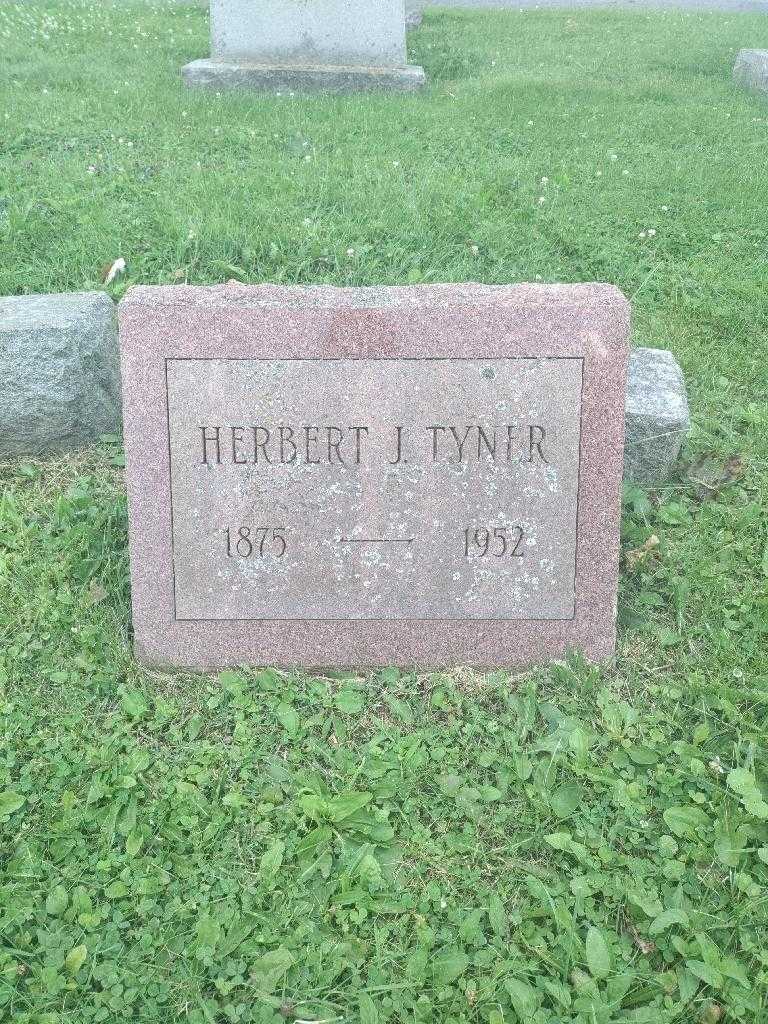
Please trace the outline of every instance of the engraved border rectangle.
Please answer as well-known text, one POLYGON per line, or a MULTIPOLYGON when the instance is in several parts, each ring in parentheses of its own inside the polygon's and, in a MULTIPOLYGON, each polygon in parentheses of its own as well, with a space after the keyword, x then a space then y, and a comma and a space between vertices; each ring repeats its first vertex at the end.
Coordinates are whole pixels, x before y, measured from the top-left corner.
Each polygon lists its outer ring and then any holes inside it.
POLYGON ((314 617, 306 616, 269 616, 261 614, 247 617, 217 617, 195 618, 177 616, 176 554, 173 515, 174 504, 173 489, 168 368, 169 362, 404 362, 475 362, 485 360, 497 362, 513 362, 534 360, 538 362, 567 361, 580 363, 579 430, 576 475, 576 530, 574 538, 573 599, 573 610, 570 616, 538 618, 521 615, 513 617, 501 616, 484 617, 461 615, 418 617, 413 616, 401 617, 346 616, 345 620, 364 623, 411 622, 439 622, 452 621, 473 622, 546 623, 574 621, 576 614, 576 582, 578 578, 579 515, 584 371, 584 356, 548 356, 536 355, 492 356, 475 355, 471 356, 438 356, 346 357, 227 357, 165 357, 164 366, 168 458, 169 473, 171 557, 174 621, 181 623, 272 622, 335 622, 340 620, 331 616, 314 617))

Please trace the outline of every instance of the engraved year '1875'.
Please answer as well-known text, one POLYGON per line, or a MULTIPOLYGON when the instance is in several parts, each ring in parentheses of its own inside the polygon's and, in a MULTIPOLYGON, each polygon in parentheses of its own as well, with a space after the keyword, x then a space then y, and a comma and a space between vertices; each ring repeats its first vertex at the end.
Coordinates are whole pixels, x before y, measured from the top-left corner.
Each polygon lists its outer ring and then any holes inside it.
POLYGON ((268 554, 280 559, 286 553, 288 545, 284 528, 275 527, 257 527, 253 529, 247 526, 241 526, 235 530, 227 527, 222 530, 225 536, 226 550, 227 557, 237 557, 243 559, 247 559, 253 556, 264 559, 268 554))

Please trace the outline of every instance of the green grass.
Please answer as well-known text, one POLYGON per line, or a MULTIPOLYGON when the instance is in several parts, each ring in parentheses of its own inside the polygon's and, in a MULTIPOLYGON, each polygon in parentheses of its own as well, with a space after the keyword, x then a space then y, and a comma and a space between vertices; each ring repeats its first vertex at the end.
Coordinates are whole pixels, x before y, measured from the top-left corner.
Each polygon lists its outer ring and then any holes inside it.
POLYGON ((0 294, 97 287, 100 264, 123 255, 131 282, 266 280, 363 284, 447 280, 610 280, 633 298, 636 342, 673 348, 689 380, 694 426, 687 453, 716 465, 738 453, 744 473, 704 502, 684 476, 656 494, 627 494, 617 664, 600 671, 575 663, 521 676, 386 672, 337 679, 247 670, 209 678, 144 672, 130 655, 125 500, 116 448, 105 444, 82 456, 0 466, 0 1018, 22 1023, 320 1021, 392 1024, 706 1024, 768 1021, 768 412, 768 106, 732 88, 728 71, 739 46, 768 46, 768 21, 752 16, 592 13, 429 14, 411 49, 434 83, 423 97, 332 98, 199 96, 180 89, 178 65, 208 50, 199 8, 66 3, 0 4, 0 294))

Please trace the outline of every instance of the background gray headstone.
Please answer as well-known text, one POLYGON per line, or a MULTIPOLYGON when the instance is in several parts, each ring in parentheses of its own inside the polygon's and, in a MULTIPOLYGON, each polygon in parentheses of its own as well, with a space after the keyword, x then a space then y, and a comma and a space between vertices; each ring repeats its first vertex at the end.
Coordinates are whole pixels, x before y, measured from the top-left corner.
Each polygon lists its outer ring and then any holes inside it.
POLYGON ((0 457, 37 454, 49 451, 64 451, 88 444, 100 435, 120 430, 120 390, 115 305, 105 292, 0 297, 0 457))
POLYGON ((405 0, 227 0, 211 0, 211 57, 192 61, 182 68, 182 78, 189 87, 229 90, 348 93, 374 91, 412 92, 426 84, 423 68, 407 64, 405 0))

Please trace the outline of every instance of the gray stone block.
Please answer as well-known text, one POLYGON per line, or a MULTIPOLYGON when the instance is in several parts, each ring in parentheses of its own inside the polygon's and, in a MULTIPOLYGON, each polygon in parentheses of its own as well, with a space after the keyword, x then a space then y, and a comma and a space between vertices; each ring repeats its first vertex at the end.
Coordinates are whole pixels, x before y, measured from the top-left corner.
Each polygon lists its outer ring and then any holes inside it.
POLYGON ((69 450, 88 444, 101 434, 119 430, 121 421, 119 361, 115 307, 111 297, 102 292, 0 297, 0 458, 69 450))
POLYGON ((267 65, 295 64, 301 66, 325 65, 354 66, 404 65, 407 61, 404 16, 404 0, 287 0, 211 0, 211 56, 215 58, 244 59, 267 65))
POLYGON ((629 482, 644 485, 662 482, 669 477, 678 459, 682 443, 690 425, 687 397, 682 370, 670 351, 636 347, 630 353, 627 384, 625 428, 624 479, 629 482))
POLYGON ((762 92, 768 93, 768 50, 742 49, 738 54, 734 65, 733 76, 736 82, 746 88, 762 92))
POLYGON ((242 60, 211 58, 192 61, 182 68, 183 81, 190 87, 229 90, 235 89, 271 92, 318 92, 343 93, 380 91, 411 92, 422 88, 426 83, 423 68, 413 65, 373 67, 320 65, 312 66, 290 65, 271 65, 242 60))

